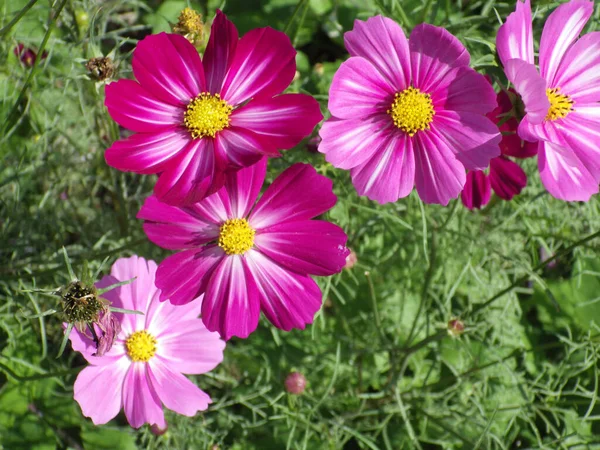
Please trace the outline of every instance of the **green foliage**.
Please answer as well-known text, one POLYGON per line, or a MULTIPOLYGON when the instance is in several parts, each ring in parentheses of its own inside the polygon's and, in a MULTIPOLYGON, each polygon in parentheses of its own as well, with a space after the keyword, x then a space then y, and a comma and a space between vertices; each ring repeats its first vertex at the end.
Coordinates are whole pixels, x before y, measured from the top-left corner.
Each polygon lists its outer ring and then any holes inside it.
MULTIPOLYGON (((94 427, 73 400, 73 381, 86 362, 68 348, 59 360, 55 359, 64 332, 58 316, 41 314, 60 307, 57 298, 41 295, 38 290, 54 290, 72 281, 64 266, 62 247, 66 247, 75 267, 88 260, 91 271, 106 270, 116 258, 134 253, 160 261, 169 254, 148 242, 135 215, 153 186, 154 177, 119 173, 106 165, 102 152, 122 133, 103 107, 103 84, 89 80, 84 65, 87 58, 113 53, 119 77, 131 78, 131 53, 137 40, 150 33, 167 30, 184 6, 192 5, 210 19, 218 6, 237 24, 241 34, 255 27, 269 26, 286 31, 298 49, 298 76, 289 91, 312 93, 326 110, 330 79, 346 56, 342 39, 355 20, 381 13, 396 19, 408 31, 422 20, 446 27, 468 46, 474 68, 506 83, 494 57, 497 16, 505 18, 515 5, 498 1, 364 0, 177 1, 103 0, 43 1, 9 0, 0 1, 0 27, 6 27, 22 8, 28 8, 11 29, 3 29, 0 44, 0 227, 0 447, 11 449, 85 448, 90 449, 209 449, 216 445, 223 449, 428 449, 591 448, 599 431, 597 402, 600 308, 599 239, 585 239, 600 230, 599 200, 570 204, 551 198, 541 186, 535 161, 522 162, 530 181, 522 194, 511 202, 493 201, 482 211, 469 212, 456 200, 447 207, 422 204, 416 194, 385 207, 356 195, 347 173, 332 168, 304 143, 269 163, 268 183, 293 162, 307 161, 333 180, 339 204, 326 216, 347 230, 350 246, 358 256, 357 266, 331 278, 320 280, 325 302, 313 325, 303 331, 281 332, 263 320, 251 339, 229 341, 223 364, 208 376, 192 377, 215 401, 207 411, 192 418, 166 414, 170 429, 162 436, 154 436, 148 427, 131 431, 122 414, 105 427, 94 427), (12 52, 18 42, 49 55, 33 68, 24 67, 12 52), (309 381, 305 394, 295 397, 284 392, 283 380, 290 371, 301 371, 309 381), (465 323, 465 332, 456 338, 447 335, 447 321, 457 317, 465 323), (540 264, 541 249, 559 256, 553 269, 540 264)), ((534 28, 538 37, 543 18, 557 3, 539 2, 534 28)), ((597 29, 598 14, 587 28, 597 29)))

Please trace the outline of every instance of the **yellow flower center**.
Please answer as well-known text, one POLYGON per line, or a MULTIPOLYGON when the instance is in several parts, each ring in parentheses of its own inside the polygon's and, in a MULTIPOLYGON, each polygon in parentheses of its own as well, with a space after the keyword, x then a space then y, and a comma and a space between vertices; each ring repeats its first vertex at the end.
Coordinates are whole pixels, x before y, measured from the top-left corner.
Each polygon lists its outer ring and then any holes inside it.
POLYGON ((179 21, 177 25, 186 33, 201 33, 203 28, 202 17, 199 13, 188 7, 185 7, 181 12, 178 19, 179 21))
POLYGON ((155 355, 157 340, 145 330, 135 332, 129 336, 125 343, 128 355, 133 362, 147 362, 155 355))
POLYGON ((410 87, 396 94, 394 100, 390 108, 387 112, 391 117, 395 126, 403 131, 407 134, 412 137, 416 132, 429 129, 435 113, 430 95, 422 93, 418 88, 410 87))
POLYGON ((560 88, 556 87, 558 88, 546 89, 546 94, 548 99, 550 103, 550 107, 547 114, 545 120, 555 120, 561 118, 565 118, 569 112, 573 111, 573 106, 574 102, 570 99, 568 95, 559 93, 560 88))
POLYGON ((189 102, 184 117, 184 123, 193 138, 214 137, 216 133, 229 126, 230 120, 230 115, 233 109, 226 101, 221 99, 219 94, 212 94, 203 92, 189 102))
POLYGON ((218 244, 228 255, 236 254, 239 255, 244 253, 252 247, 254 243, 255 230, 251 228, 251 227, 246 219, 228 219, 220 228, 220 232, 218 244))

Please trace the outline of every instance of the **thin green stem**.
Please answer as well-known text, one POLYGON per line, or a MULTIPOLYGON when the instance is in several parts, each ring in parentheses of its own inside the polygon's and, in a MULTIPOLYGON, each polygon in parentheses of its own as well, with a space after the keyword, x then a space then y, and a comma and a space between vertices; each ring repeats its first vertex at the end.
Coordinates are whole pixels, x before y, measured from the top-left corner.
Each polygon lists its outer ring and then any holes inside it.
POLYGON ((9 23, 0 30, 0 36, 1 36, 9 32, 12 28, 35 4, 39 0, 30 0, 13 18, 9 23))

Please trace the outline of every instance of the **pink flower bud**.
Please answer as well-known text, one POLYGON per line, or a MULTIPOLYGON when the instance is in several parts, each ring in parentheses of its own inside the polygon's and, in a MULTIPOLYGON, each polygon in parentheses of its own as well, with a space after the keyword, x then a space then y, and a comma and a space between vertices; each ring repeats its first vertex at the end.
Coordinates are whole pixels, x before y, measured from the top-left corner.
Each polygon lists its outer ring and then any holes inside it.
POLYGON ((448 323, 447 327, 449 335, 453 337, 458 337, 463 333, 465 329, 465 325, 464 324, 461 320, 457 319, 453 319, 448 322, 448 323))
POLYGON ((346 269, 350 269, 355 266, 355 265, 358 261, 356 253, 352 250, 351 251, 351 248, 349 253, 346 257, 346 262, 344 268, 346 269))
POLYGON ((286 377, 285 382, 285 388, 287 392, 296 395, 301 395, 304 391, 307 385, 307 381, 304 375, 298 372, 292 372, 286 377))

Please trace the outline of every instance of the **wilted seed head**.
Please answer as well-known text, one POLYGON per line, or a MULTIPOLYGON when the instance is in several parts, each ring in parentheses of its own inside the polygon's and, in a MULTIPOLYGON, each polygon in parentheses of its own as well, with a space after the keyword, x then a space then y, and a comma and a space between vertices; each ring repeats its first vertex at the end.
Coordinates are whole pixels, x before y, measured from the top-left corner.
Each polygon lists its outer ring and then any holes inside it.
POLYGON ((115 72, 115 67, 113 62, 110 57, 94 57, 86 62, 85 66, 89 73, 89 76, 94 80, 99 81, 103 81, 112 78, 115 72))
POLYGON ((296 372, 292 372, 286 377, 285 382, 285 388, 287 392, 296 395, 301 395, 304 391, 307 385, 307 381, 305 377, 302 373, 296 372))
POLYGON ((99 299, 96 288, 92 285, 90 287, 78 280, 72 282, 63 289, 62 293, 63 309, 67 322, 72 323, 86 323, 99 321, 99 313, 105 309, 105 304, 99 299))
POLYGON ((188 41, 194 45, 199 45, 202 41, 204 25, 202 21, 202 15, 190 8, 186 8, 182 10, 179 16, 178 21, 172 28, 173 32, 184 36, 188 41))
POLYGON ((447 323, 448 334, 453 337, 458 337, 464 333, 465 327, 464 323, 461 320, 457 319, 452 319, 447 323))

